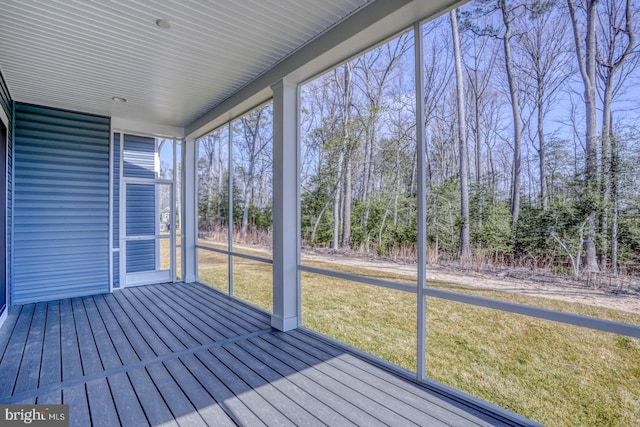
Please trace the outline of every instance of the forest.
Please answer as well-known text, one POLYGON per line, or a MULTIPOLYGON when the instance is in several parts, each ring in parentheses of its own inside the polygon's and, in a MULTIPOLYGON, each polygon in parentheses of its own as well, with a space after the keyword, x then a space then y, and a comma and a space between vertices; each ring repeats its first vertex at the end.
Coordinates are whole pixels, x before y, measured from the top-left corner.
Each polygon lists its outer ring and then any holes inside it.
MULTIPOLYGON (((422 187, 426 193, 428 261, 538 268, 577 277, 591 271, 610 275, 640 275, 640 112, 638 36, 638 0, 475 0, 422 25, 423 99, 416 100, 415 34, 406 32, 300 86, 300 206, 302 247, 410 262, 416 262, 418 193, 422 187), (424 111, 425 153, 417 153, 417 100, 424 111), (419 186, 418 155, 426 158, 426 182, 419 186)), ((198 140, 199 239, 221 243, 227 242, 230 215, 234 241, 243 245, 270 246, 272 155, 271 104, 259 107, 198 140)))

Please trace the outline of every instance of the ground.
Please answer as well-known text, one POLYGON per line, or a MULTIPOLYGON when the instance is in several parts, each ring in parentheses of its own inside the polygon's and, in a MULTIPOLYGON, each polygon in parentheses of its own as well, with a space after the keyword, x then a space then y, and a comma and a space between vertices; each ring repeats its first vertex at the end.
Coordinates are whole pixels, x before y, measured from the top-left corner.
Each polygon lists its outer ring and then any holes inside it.
MULTIPOLYGON (((454 264, 428 264, 427 269, 427 281, 434 281, 469 287, 475 287, 495 291, 504 291, 577 303, 640 314, 640 285, 637 280, 626 278, 619 283, 601 284, 597 287, 591 286, 585 280, 573 280, 569 277, 556 275, 545 272, 526 269, 492 269, 464 268, 454 264)), ((311 251, 304 251, 303 260, 325 263, 332 263, 394 273, 409 277, 416 276, 416 264, 400 263, 382 259, 347 256, 343 253, 311 251)), ((598 282, 607 282, 602 277, 598 282)))

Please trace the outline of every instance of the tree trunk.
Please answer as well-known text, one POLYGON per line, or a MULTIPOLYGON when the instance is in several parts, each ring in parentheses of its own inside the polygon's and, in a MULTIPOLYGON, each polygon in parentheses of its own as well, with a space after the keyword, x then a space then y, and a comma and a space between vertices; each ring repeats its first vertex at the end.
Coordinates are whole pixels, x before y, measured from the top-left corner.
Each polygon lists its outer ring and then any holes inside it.
POLYGON ((618 14, 620 13, 615 2, 610 2, 604 21, 610 23, 603 31, 603 48, 599 50, 606 57, 598 57, 597 62, 601 70, 600 75, 603 87, 602 102, 601 166, 601 192, 603 204, 600 227, 601 231, 601 247, 600 266, 603 271, 607 269, 607 255, 609 251, 609 238, 611 238, 611 255, 616 254, 616 264, 617 262, 617 247, 613 249, 614 242, 617 238, 617 217, 615 226, 616 230, 609 230, 609 217, 617 214, 612 212, 617 202, 613 200, 613 190, 614 170, 614 148, 615 138, 612 134, 612 105, 616 90, 616 75, 629 59, 636 45, 636 39, 632 23, 633 16, 631 12, 631 0, 627 0, 624 9, 625 23, 624 31, 616 25, 618 14), (626 48, 618 55, 619 48, 618 43, 622 42, 617 38, 621 35, 627 39, 626 48))
POLYGON ((351 157, 352 153, 350 127, 351 123, 350 111, 352 100, 352 64, 348 63, 344 65, 343 109, 343 127, 344 161, 344 171, 343 216, 342 247, 350 248, 351 220, 352 184, 352 162, 351 157))
POLYGON ((207 158, 208 166, 207 164, 208 179, 207 179, 209 187, 207 204, 206 211, 206 217, 207 229, 209 229, 211 224, 212 216, 213 205, 214 191, 213 183, 214 179, 214 173, 215 173, 213 165, 213 147, 211 147, 211 150, 209 150, 207 158))
POLYGON ((344 183, 344 192, 343 207, 344 211, 343 218, 343 224, 342 245, 345 249, 350 247, 351 221, 352 186, 352 163, 349 155, 345 162, 344 183))
POLYGON ((475 161, 475 175, 476 191, 478 194, 477 211, 478 209, 478 229, 482 230, 483 214, 483 193, 481 190, 482 169, 481 154, 481 135, 480 122, 481 118, 480 109, 480 97, 483 96, 479 93, 478 83, 479 85, 478 72, 477 67, 474 71, 474 110, 475 120, 474 125, 475 161))
POLYGON ((318 216, 316 220, 312 229, 311 240, 311 245, 315 245, 316 240, 317 230, 320 224, 322 218, 328 206, 328 203, 325 203, 318 216))
POLYGON ((618 274, 618 211, 619 207, 618 192, 618 170, 619 166, 618 149, 616 138, 611 138, 611 196, 612 200, 611 237, 611 273, 615 278, 618 274))
POLYGON ((453 39, 457 94, 456 92, 458 135, 459 157, 460 191, 461 199, 461 211, 462 223, 460 227, 460 240, 459 257, 460 261, 466 261, 471 257, 470 243, 469 194, 468 171, 468 151, 466 135, 466 123, 464 99, 464 93, 460 42, 456 10, 452 10, 450 14, 452 33, 453 39))
POLYGON ((539 157, 540 196, 541 209, 545 212, 548 208, 547 185, 545 160, 546 154, 544 127, 545 110, 544 107, 544 93, 542 85, 542 82, 538 82, 536 107, 537 109, 537 122, 538 144, 537 150, 539 157))
POLYGON ((216 222, 219 227, 222 223, 222 206, 223 184, 223 166, 224 168, 222 157, 222 141, 219 140, 218 149, 218 171, 217 194, 216 219, 216 222))
MULTIPOLYGON (((596 191, 597 169, 597 157, 595 148, 597 133, 596 76, 596 24, 598 0, 586 0, 586 28, 584 52, 573 0, 567 0, 570 16, 572 21, 577 58, 584 87, 585 119, 585 154, 586 158, 585 169, 586 191, 588 195, 593 195, 596 191)), ((597 259, 595 238, 596 232, 596 213, 593 209, 588 215, 585 228, 584 244, 585 256, 585 270, 590 273, 599 271, 597 259)))
POLYGON ((333 215, 334 219, 332 245, 332 249, 339 249, 340 245, 340 210, 341 202, 342 180, 342 174, 343 154, 341 150, 338 156, 338 161, 336 167, 337 174, 334 197, 333 215))
POLYGON ((505 0, 500 0, 499 3, 505 28, 503 40, 503 44, 505 59, 505 64, 510 96, 511 102, 513 122, 513 135, 514 153, 513 158, 510 212, 512 216, 512 227, 515 231, 518 222, 520 210, 521 167, 521 153, 522 125, 518 91, 513 70, 513 62, 511 48, 511 41, 512 33, 511 22, 505 0))
POLYGON ((609 245, 609 220, 611 192, 610 180, 611 154, 610 150, 611 130, 611 105, 612 99, 611 74, 605 81, 603 101, 603 112, 601 146, 601 188, 602 206, 600 220, 600 251, 600 269, 605 272, 609 266, 607 266, 609 245))

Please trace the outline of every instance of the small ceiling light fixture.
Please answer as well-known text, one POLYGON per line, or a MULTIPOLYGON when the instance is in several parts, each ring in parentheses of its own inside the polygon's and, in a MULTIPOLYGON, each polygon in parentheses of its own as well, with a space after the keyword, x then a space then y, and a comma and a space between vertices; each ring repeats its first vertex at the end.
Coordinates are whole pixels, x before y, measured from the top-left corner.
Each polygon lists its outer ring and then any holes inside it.
POLYGON ((171 28, 171 24, 168 20, 164 19, 157 19, 155 22, 158 27, 165 30, 169 30, 171 28))
POLYGON ((123 103, 127 102, 127 99, 122 97, 115 96, 111 98, 114 102, 118 102, 123 103))

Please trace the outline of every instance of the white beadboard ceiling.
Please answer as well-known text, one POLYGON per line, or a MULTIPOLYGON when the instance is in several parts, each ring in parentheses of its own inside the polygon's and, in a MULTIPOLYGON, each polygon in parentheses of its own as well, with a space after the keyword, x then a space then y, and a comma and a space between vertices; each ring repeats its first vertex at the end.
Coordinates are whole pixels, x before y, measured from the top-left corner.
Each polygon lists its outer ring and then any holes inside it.
POLYGON ((304 44, 367 4, 370 0, 155 0, 42 0, 4 1, 0 1, 0 65, 14 100, 22 102, 181 127, 193 121, 304 44), (156 19, 167 19, 172 29, 164 30, 156 26, 156 19), (112 101, 113 96, 126 98, 129 102, 119 103, 112 101))

